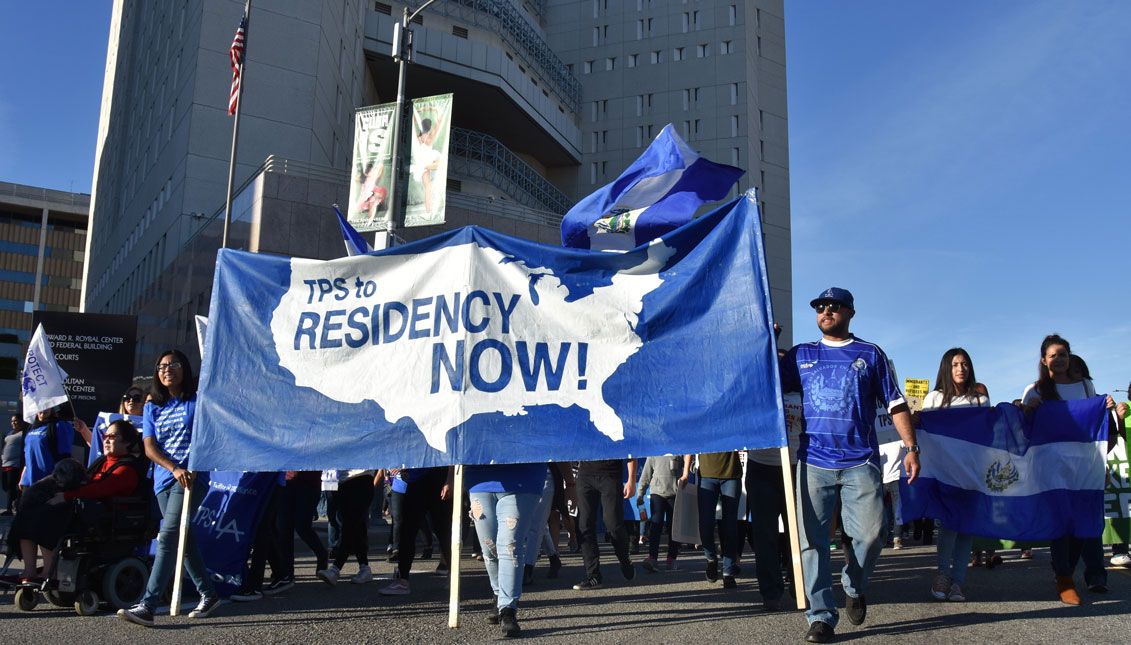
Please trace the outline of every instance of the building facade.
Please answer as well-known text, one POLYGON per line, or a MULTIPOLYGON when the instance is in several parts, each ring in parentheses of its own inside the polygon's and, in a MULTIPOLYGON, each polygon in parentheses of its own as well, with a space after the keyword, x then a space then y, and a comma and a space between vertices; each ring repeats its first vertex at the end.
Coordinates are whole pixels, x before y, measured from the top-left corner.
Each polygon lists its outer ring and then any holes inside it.
POLYGON ((90 195, 0 182, 0 408, 15 413, 19 403, 19 367, 32 332, 32 311, 39 311, 78 312, 81 304, 81 279, 86 255, 87 225, 90 195))
MULTIPOLYGON (((746 0, 734 3, 696 0, 438 0, 413 21, 414 58, 407 77, 407 98, 454 93, 446 225, 400 230, 410 240, 473 223, 553 244, 561 216, 576 200, 615 178, 669 121, 704 156, 748 171, 735 191, 760 188, 775 313, 787 330, 791 307, 789 213, 783 10, 781 0, 746 0)), ((87 311, 139 314, 139 364, 169 345, 194 349, 193 315, 206 313, 225 197, 232 122, 226 111, 231 74, 227 52, 244 6, 236 0, 180 0, 164 3, 115 0, 98 142, 83 303, 87 311)), ((390 44, 405 3, 355 0, 253 0, 248 23, 247 48, 230 247, 324 259, 343 254, 330 204, 347 200, 354 108, 395 100, 397 77, 390 44)))

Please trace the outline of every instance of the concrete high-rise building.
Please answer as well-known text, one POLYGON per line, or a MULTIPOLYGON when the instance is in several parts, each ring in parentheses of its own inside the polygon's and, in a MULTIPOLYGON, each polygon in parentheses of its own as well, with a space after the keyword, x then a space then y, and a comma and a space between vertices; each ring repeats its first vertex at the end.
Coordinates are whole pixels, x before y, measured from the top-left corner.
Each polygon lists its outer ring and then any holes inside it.
MULTIPOLYGON (((446 225, 400 230, 410 240, 471 223, 549 243, 558 243, 557 222, 574 201, 615 178, 669 121, 703 156, 747 170, 737 189, 760 188, 775 313, 788 329, 791 293, 784 28, 782 0, 437 0, 413 24, 415 53, 406 88, 407 97, 454 93, 446 225)), ((239 0, 179 0, 161 3, 115 0, 99 132, 83 302, 87 311, 139 314, 139 358, 144 364, 166 345, 194 346, 192 315, 206 312, 226 186, 232 123, 226 111, 231 73, 227 54, 244 5, 239 0)), ((253 0, 249 19, 231 244, 240 249, 328 259, 343 254, 330 204, 347 200, 354 108, 395 100, 397 74, 390 52, 394 24, 399 21, 405 3, 352 0, 253 0)))

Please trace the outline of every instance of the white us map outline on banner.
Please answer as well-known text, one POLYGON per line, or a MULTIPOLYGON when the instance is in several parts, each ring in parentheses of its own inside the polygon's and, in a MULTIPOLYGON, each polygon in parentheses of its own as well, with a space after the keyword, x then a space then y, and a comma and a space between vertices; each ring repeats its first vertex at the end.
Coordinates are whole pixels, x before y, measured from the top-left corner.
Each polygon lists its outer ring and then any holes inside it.
POLYGON ((292 258, 290 287, 271 316, 271 328, 281 365, 293 374, 297 386, 309 387, 334 400, 352 404, 371 399, 384 409, 388 423, 407 416, 416 424, 431 447, 445 451, 447 433, 475 415, 498 412, 509 416, 526 414, 526 407, 539 405, 578 406, 587 410, 596 429, 616 442, 623 438, 623 423, 602 396, 602 385, 643 343, 635 331, 644 296, 662 284, 657 271, 675 251, 657 240, 649 247, 647 261, 613 275, 609 285, 594 287, 588 295, 570 300, 569 291, 551 272, 531 267, 495 249, 466 243, 416 255, 347 258, 330 263, 292 258), (380 276, 416 276, 415 280, 392 284, 380 276), (402 365, 399 372, 385 372, 383 365, 402 365))

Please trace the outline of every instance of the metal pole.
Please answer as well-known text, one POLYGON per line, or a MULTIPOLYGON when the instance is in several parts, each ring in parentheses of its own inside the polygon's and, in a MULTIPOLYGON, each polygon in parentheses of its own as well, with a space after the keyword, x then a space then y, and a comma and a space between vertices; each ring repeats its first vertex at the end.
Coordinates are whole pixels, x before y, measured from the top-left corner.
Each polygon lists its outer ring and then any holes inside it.
POLYGON ((401 28, 396 44, 399 50, 392 53, 398 62, 398 85, 393 120, 392 175, 390 190, 389 208, 386 212, 385 224, 386 240, 386 248, 392 247, 394 236, 398 221, 403 218, 401 204, 404 200, 403 192, 400 188, 403 162, 402 157, 402 142, 406 76, 407 72, 406 47, 408 27, 410 19, 409 8, 404 7, 401 28))
POLYGON ((233 198, 232 194, 234 181, 236 152, 240 115, 242 108, 242 93, 246 80, 243 73, 247 55, 247 49, 250 27, 250 0, 246 0, 244 16, 246 20, 244 28, 244 52, 239 65, 239 85, 236 96, 236 111, 234 116, 225 207, 221 248, 227 248, 228 236, 231 217, 231 206, 233 198))
POLYGON ((386 224, 387 246, 391 248, 397 227, 403 222, 407 206, 404 198, 407 191, 407 173, 402 191, 401 180, 404 163, 403 141, 404 127, 405 88, 408 62, 411 54, 408 44, 410 42, 409 27, 413 19, 436 0, 429 0, 410 14, 408 6, 404 7, 399 37, 394 37, 394 46, 393 57, 398 63, 398 86, 394 114, 394 135, 392 153, 393 178, 390 184, 389 208, 386 215, 386 224))

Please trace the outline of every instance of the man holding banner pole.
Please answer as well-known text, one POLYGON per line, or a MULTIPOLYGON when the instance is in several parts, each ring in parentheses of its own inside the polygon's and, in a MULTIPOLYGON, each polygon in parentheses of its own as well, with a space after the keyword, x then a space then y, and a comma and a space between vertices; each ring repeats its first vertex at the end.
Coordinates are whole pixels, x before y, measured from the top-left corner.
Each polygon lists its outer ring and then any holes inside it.
POLYGON ((844 530, 852 537, 841 579, 846 595, 846 615, 854 625, 862 624, 866 616, 865 589, 883 544, 884 525, 880 455, 874 425, 876 403, 881 399, 891 412, 894 424, 908 452, 903 462, 911 483, 919 473, 918 447, 908 409, 896 380, 894 368, 881 348, 850 335, 849 324, 854 314, 854 300, 850 291, 832 286, 809 303, 817 312, 817 324, 823 335, 821 341, 800 344, 792 348, 781 362, 782 392, 801 391, 803 396, 803 431, 798 452, 798 503, 801 513, 801 554, 806 594, 809 602, 807 642, 831 643, 839 614, 832 590, 830 554, 830 525, 839 504, 844 530))

